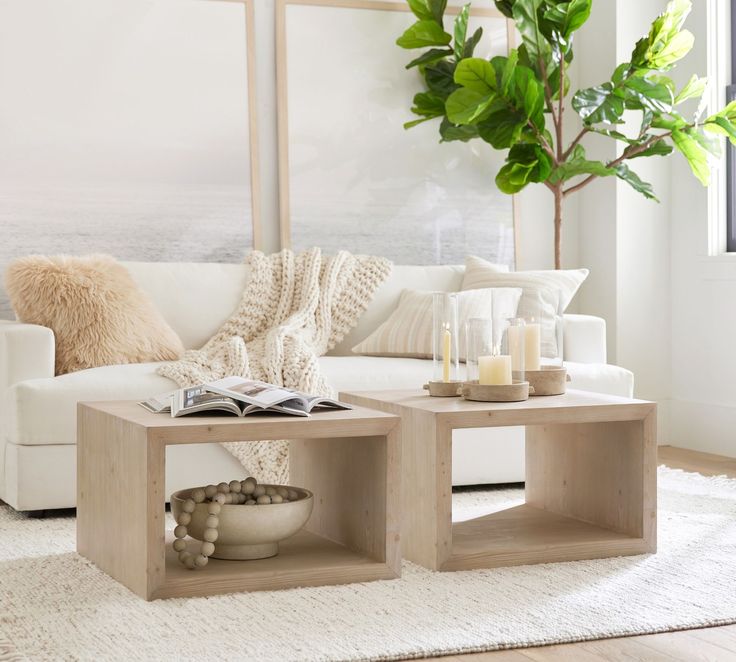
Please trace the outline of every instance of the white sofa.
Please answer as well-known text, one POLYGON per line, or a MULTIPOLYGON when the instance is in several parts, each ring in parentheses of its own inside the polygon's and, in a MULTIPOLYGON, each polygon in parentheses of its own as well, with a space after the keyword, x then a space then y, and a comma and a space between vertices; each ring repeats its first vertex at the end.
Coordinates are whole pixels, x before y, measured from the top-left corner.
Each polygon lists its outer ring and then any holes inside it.
MULTIPOLYGON (((156 374, 157 363, 136 364, 101 367, 54 377, 54 337, 51 329, 4 320, 0 324, 0 498, 14 508, 26 511, 73 507, 76 499, 76 402, 115 399, 140 399, 176 388, 172 381, 156 374)), ((351 355, 350 348, 376 328, 396 306, 402 288, 451 291, 460 289, 463 266, 396 266, 351 334, 319 362, 330 383, 338 391, 389 388, 420 388, 430 375, 432 361, 400 358, 380 358, 351 355)), ((200 347, 217 329, 235 307, 249 275, 243 265, 164 263, 125 263, 136 281, 149 295, 188 348, 200 347)), ((524 476, 523 430, 497 429, 456 431, 453 446, 453 482, 457 485, 522 481, 524 476)), ((564 352, 573 388, 630 396, 633 390, 633 374, 622 368, 606 364, 605 325, 603 319, 582 315, 564 316, 564 352)), ((243 467, 218 444, 170 446, 167 457, 167 493, 190 485, 212 483, 246 476, 243 467)))

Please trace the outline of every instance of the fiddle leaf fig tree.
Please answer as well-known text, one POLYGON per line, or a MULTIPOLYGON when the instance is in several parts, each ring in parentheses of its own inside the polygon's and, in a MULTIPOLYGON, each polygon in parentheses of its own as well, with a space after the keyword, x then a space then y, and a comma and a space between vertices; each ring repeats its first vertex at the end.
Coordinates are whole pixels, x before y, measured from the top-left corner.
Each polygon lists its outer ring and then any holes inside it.
POLYGON ((496 184, 503 193, 515 194, 534 182, 543 184, 554 194, 555 266, 560 269, 561 233, 564 199, 601 177, 617 177, 648 198, 657 200, 651 185, 640 178, 632 168, 638 158, 666 156, 676 149, 683 155, 701 184, 708 186, 710 174, 708 155, 719 156, 721 134, 736 144, 736 101, 705 118, 703 101, 694 115, 686 116, 677 109, 685 101, 703 97, 707 80, 694 75, 680 91, 667 73, 692 49, 694 36, 682 27, 691 7, 690 0, 672 0, 652 24, 648 34, 636 42, 628 62, 621 63, 606 82, 573 93, 570 104, 582 123, 578 133, 566 142, 563 133, 563 116, 567 109, 570 83, 567 71, 573 59, 574 34, 588 20, 593 0, 494 0, 499 11, 514 21, 522 42, 519 48, 487 60, 473 55, 482 35, 482 27, 469 34, 470 4, 463 6, 450 27, 445 17, 446 0, 406 0, 417 20, 396 42, 403 48, 423 51, 407 64, 407 69, 418 68, 426 89, 415 96, 411 110, 418 118, 405 124, 405 129, 427 121, 438 120, 441 142, 482 140, 495 149, 507 151, 505 163, 496 176, 496 184), (587 158, 584 143, 587 134, 599 134, 621 143, 620 157, 605 162, 587 158), (636 131, 622 129, 625 111, 635 111, 641 116, 636 131))

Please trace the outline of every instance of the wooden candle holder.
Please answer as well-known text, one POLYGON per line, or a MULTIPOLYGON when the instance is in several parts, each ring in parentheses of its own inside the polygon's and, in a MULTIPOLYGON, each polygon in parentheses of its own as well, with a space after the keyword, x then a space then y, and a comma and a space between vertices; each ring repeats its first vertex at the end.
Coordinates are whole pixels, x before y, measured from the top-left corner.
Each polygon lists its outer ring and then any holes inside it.
POLYGON ((476 381, 466 382, 462 384, 461 393, 463 398, 467 400, 487 402, 513 402, 524 401, 528 399, 530 394, 530 382, 515 380, 509 385, 490 385, 480 384, 476 381))
POLYGON ((566 391, 566 384, 570 379, 565 367, 551 366, 542 366, 540 370, 527 370, 524 374, 532 388, 531 395, 536 396, 563 395, 566 391))
POLYGON ((460 397, 460 390, 463 384, 461 381, 451 381, 447 382, 441 381, 431 381, 426 384, 424 384, 423 389, 429 391, 429 395, 435 397, 460 397))

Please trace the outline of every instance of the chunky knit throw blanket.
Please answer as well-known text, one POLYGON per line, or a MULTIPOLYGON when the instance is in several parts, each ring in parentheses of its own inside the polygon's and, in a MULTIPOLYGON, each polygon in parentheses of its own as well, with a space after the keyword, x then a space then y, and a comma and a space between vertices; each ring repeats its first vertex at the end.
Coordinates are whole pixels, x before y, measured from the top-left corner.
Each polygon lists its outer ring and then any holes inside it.
MULTIPOLYGON (((181 360, 160 367, 158 372, 186 387, 233 375, 256 379, 318 395, 335 395, 319 369, 318 358, 337 344, 356 324, 379 286, 390 273, 391 263, 383 258, 353 255, 344 250, 332 257, 323 257, 319 248, 314 248, 295 255, 290 249, 268 256, 258 251, 252 252, 246 260, 250 267, 250 279, 235 312, 200 350, 188 350, 181 360)), ((284 484, 288 481, 288 442, 281 441, 223 443, 259 481, 284 484)))

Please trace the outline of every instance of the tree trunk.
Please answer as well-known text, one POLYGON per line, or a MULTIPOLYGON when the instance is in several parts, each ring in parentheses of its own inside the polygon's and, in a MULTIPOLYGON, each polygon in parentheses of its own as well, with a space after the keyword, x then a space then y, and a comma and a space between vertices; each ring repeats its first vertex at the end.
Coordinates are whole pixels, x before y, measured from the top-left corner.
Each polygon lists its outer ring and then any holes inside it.
POLYGON ((555 207, 554 226, 554 240, 555 262, 555 269, 561 269, 561 236, 562 216, 563 196, 562 185, 557 185, 554 190, 554 203, 555 207))

